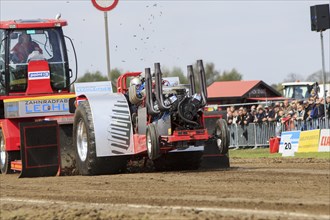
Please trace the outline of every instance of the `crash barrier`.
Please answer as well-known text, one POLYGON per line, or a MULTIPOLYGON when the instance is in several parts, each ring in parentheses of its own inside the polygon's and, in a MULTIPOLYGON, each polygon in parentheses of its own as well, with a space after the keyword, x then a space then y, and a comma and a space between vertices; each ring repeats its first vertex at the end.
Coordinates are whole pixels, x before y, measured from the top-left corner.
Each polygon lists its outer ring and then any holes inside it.
POLYGON ((275 137, 276 123, 270 123, 251 123, 247 125, 237 125, 235 124, 229 125, 230 137, 230 148, 249 148, 264 147, 268 147, 269 145, 269 141, 270 137, 275 137))
POLYGON ((330 124, 330 119, 326 120, 321 118, 307 121, 288 121, 284 123, 272 122, 255 123, 251 123, 247 125, 241 125, 233 124, 229 125, 230 137, 230 148, 246 148, 269 147, 270 145, 270 139, 276 137, 281 137, 282 132, 289 131, 299 131, 318 130, 327 128, 330 124))

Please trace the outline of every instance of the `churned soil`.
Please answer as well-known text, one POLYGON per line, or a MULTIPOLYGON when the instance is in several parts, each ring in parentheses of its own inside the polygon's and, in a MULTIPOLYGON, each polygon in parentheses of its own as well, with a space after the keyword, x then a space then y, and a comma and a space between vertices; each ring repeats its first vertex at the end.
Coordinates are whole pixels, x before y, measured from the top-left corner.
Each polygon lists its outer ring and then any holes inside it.
POLYGON ((135 169, 127 173, 115 175, 91 176, 75 176, 28 178, 18 179, 18 174, 0 176, 0 219, 330 219, 330 161, 318 159, 276 158, 247 159, 231 158, 231 168, 227 169, 188 171, 164 172, 154 172, 150 170, 139 172, 135 169))

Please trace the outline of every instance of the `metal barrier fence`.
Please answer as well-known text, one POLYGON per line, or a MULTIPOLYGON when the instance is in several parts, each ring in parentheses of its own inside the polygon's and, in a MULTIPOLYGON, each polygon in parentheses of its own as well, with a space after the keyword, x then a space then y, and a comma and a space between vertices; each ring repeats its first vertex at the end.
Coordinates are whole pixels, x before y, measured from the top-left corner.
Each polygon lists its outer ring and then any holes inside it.
POLYGON ((307 121, 289 121, 283 124, 275 122, 251 123, 247 125, 239 125, 233 124, 228 126, 230 133, 230 148, 246 148, 269 147, 269 139, 272 137, 280 136, 282 131, 306 130, 321 129, 326 128, 326 123, 329 128, 330 122, 329 118, 326 122, 324 118, 322 119, 318 119, 307 121))

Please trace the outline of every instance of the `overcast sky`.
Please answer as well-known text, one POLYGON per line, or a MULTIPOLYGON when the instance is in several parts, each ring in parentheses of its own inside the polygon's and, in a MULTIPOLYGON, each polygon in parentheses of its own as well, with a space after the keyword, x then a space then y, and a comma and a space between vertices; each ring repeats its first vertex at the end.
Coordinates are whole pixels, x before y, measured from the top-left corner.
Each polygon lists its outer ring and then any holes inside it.
MULTIPOLYGON (((199 0, 166 1, 119 0, 118 6, 108 14, 110 40, 111 68, 118 68, 124 71, 143 71, 147 67, 153 68, 154 62, 160 62, 162 66, 170 68, 177 66, 186 72, 186 66, 193 63, 198 59, 202 59, 206 62, 213 62, 217 70, 222 71, 236 68, 243 76, 243 80, 262 80, 269 84, 281 82, 290 73, 296 73, 305 77, 321 69, 321 51, 320 34, 310 30, 310 6, 320 4, 329 4, 329 1, 206 1, 199 0)), ((87 71, 100 71, 106 76, 106 59, 104 21, 104 13, 94 8, 90 0, 58 0, 54 1, 48 0, 30 1, 0 0, 0 20, 43 18, 54 18, 57 13, 62 13, 62 19, 66 19, 70 25, 63 29, 67 36, 73 39, 78 56, 79 73, 80 77, 87 71)), ((326 71, 329 71, 329 42, 330 30, 324 32, 326 71)))

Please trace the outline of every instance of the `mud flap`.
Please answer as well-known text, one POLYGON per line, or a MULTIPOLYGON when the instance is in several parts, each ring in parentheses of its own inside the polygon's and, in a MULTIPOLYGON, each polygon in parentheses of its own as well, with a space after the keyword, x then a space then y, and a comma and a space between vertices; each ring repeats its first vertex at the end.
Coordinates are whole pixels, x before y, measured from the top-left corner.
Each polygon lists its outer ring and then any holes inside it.
MULTIPOLYGON (((220 154, 220 151, 215 140, 210 139, 210 140, 205 143, 204 152, 202 159, 201 166, 202 169, 210 169, 225 168, 229 168, 230 166, 229 157, 229 153, 225 154, 220 154)), ((213 135, 215 132, 216 123, 218 119, 222 117, 219 111, 214 111, 212 112, 204 112, 204 125, 207 129, 209 134, 213 135)))
POLYGON ((220 152, 215 141, 211 140, 213 141, 210 141, 206 142, 202 159, 201 166, 202 169, 210 169, 225 168, 229 168, 230 166, 229 157, 229 153, 225 154, 220 154, 220 152))
POLYGON ((54 176, 58 174, 60 169, 60 153, 59 144, 58 129, 58 125, 56 121, 43 121, 45 122, 20 123, 21 147, 21 151, 22 169, 19 178, 26 177, 35 177, 54 176))

